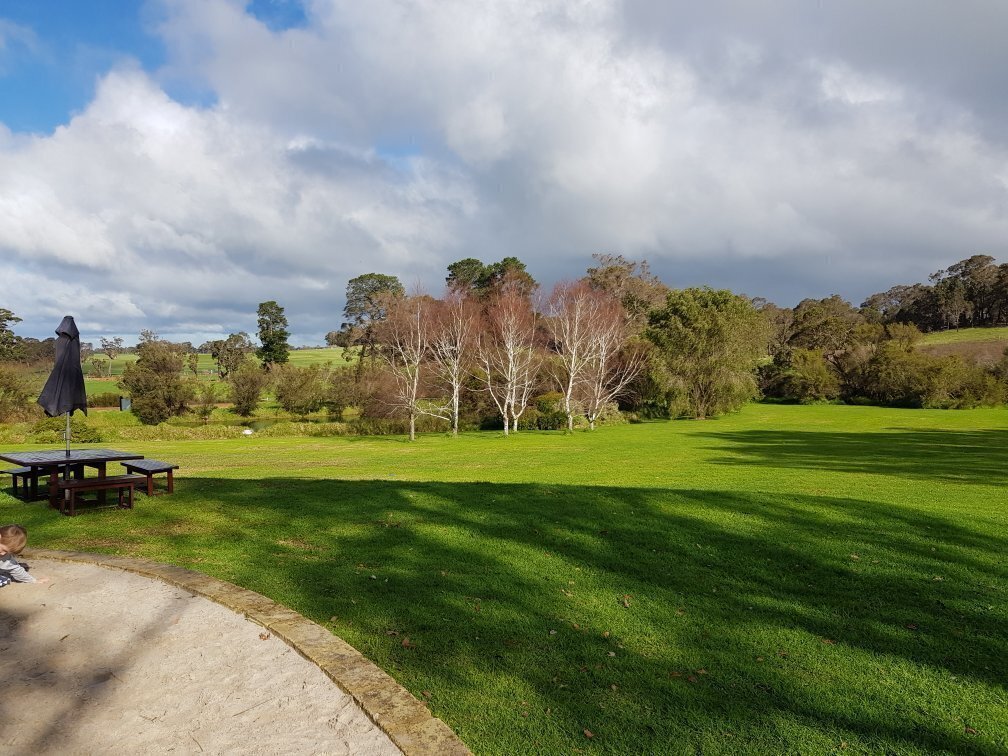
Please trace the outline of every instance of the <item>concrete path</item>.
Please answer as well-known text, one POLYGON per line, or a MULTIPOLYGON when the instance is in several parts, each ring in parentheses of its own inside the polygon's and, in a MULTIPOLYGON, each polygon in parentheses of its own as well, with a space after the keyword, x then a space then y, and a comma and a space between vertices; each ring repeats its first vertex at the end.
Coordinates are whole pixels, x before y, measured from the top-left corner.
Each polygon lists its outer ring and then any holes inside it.
MULTIPOLYGON (((33 576, 51 578, 48 584, 12 584, 0 589, 0 740, 13 753, 139 753, 144 752, 390 754, 402 753, 389 736, 317 666, 267 629, 189 589, 121 570, 86 564, 27 557, 33 576)), ((420 753, 426 749, 407 747, 407 751, 420 753)), ((438 719, 430 720, 451 734, 438 719)), ((464 752, 460 742, 451 751, 464 752)))

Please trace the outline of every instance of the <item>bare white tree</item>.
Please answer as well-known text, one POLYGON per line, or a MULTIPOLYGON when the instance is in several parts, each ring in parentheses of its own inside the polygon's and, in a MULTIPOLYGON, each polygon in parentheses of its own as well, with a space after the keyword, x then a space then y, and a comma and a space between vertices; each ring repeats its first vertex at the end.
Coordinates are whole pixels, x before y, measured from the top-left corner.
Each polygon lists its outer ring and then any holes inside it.
POLYGON ((535 347, 535 317, 528 299, 517 288, 504 285, 486 309, 484 326, 478 334, 476 355, 480 375, 503 420, 505 435, 517 430, 518 421, 523 413, 534 386, 541 358, 535 347))
POLYGON ((458 434, 460 399, 463 385, 473 366, 476 333, 478 318, 478 310, 468 297, 458 292, 449 292, 439 308, 438 315, 434 322, 431 343, 431 361, 432 369, 437 378, 450 392, 450 415, 453 436, 458 434))
POLYGON ((590 326, 592 347, 584 373, 584 406, 590 429, 594 429, 595 423, 605 406, 623 394, 629 385, 640 373, 646 363, 646 352, 641 344, 628 344, 629 324, 626 312, 621 303, 614 298, 610 297, 601 301, 592 316, 590 326))
POLYGON ((596 356, 600 312, 609 296, 593 289, 585 282, 560 282, 555 287, 547 303, 547 317, 546 322, 551 338, 550 346, 557 356, 550 371, 563 396, 568 432, 573 432, 576 395, 583 390, 588 380, 586 373, 596 356))
POLYGON ((381 344, 380 352, 395 382, 395 403, 409 415, 409 439, 415 440, 416 417, 423 414, 447 418, 448 407, 434 402, 425 401, 422 396, 422 373, 426 359, 431 349, 431 313, 434 301, 422 294, 394 300, 390 305, 385 319, 380 325, 378 333, 381 344))

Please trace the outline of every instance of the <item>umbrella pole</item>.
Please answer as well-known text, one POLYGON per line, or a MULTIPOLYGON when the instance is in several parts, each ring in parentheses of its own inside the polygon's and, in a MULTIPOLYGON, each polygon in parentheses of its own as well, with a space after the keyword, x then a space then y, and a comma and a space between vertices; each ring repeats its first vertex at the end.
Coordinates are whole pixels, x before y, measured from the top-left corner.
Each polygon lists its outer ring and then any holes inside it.
POLYGON ((70 455, 70 412, 66 412, 66 427, 65 431, 66 451, 66 456, 69 457, 70 455))

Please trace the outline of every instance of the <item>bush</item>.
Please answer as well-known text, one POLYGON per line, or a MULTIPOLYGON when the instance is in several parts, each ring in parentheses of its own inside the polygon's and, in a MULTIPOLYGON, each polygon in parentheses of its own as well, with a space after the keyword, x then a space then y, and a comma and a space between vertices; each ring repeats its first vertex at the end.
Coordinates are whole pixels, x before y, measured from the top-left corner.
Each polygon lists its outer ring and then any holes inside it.
POLYGON ((210 417, 215 407, 218 400, 217 389, 215 384, 210 382, 205 382, 197 385, 194 412, 203 420, 204 424, 208 423, 210 417))
MULTIPOLYGON (((619 408, 617 403, 611 402, 604 405, 596 420, 596 425, 612 425, 625 424, 630 421, 619 408)), ((587 420, 583 417, 579 423, 577 416, 575 419, 575 427, 587 427, 587 420)))
POLYGON ((321 409, 325 404, 329 390, 329 370, 327 366, 315 365, 307 367, 299 367, 287 365, 275 365, 272 372, 275 382, 276 400, 285 411, 300 417, 304 417, 321 409))
MULTIPOLYGON (((43 444, 65 444, 64 434, 66 427, 66 420, 65 415, 41 419, 33 425, 30 433, 32 442, 43 444)), ((103 441, 103 437, 99 431, 87 425, 85 421, 74 413, 71 417, 70 425, 71 431, 71 443, 99 443, 103 441)))
POLYGON ((270 381, 269 377, 253 360, 246 358, 240 365, 229 374, 230 396, 235 412, 244 417, 249 417, 254 413, 259 403, 261 394, 270 381))
MULTIPOLYGON (((552 391, 536 397, 534 401, 534 408, 538 414, 538 420, 535 427, 540 430, 566 430, 567 420, 563 404, 564 395, 560 392, 552 391)), ((579 412, 575 409, 575 416, 579 412)))
POLYGON ((177 346, 161 340, 153 339, 142 342, 137 348, 138 360, 125 366, 120 385, 131 397, 131 410, 144 424, 153 425, 186 412, 194 392, 193 384, 182 377, 182 372, 185 366, 185 353, 177 346))
POLYGON ((882 347, 870 365, 872 398, 887 404, 899 406, 933 408, 965 408, 995 404, 1004 399, 1004 388, 995 377, 980 367, 966 362, 959 356, 934 357, 917 351, 907 351, 890 342, 882 347))
POLYGON ((826 362, 820 350, 794 349, 791 354, 789 368, 782 377, 782 390, 783 398, 803 403, 827 401, 837 399, 840 394, 840 380, 833 368, 826 362))
POLYGON ((26 420, 34 414, 33 406, 35 398, 32 385, 29 380, 17 372, 5 367, 0 367, 0 422, 26 420))

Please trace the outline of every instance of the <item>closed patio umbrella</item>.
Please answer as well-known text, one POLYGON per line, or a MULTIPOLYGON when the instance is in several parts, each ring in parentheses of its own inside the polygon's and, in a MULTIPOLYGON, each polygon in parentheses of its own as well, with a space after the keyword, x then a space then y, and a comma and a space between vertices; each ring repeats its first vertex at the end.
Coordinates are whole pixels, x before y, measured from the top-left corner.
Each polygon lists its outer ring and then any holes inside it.
POLYGON ((71 315, 64 317, 56 331, 57 336, 55 365, 38 399, 38 403, 50 417, 66 414, 66 455, 70 456, 70 414, 79 408, 87 415, 87 399, 83 374, 80 362, 80 349, 79 332, 71 315))

